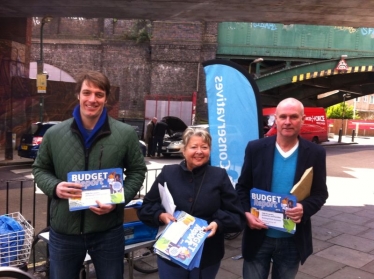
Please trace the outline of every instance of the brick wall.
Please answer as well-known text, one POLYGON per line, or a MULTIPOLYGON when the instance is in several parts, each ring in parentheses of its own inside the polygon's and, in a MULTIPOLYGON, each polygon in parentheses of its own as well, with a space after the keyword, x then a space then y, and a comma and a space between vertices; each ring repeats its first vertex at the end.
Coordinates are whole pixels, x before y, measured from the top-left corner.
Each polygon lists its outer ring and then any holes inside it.
POLYGON ((152 56, 152 77, 151 94, 192 96, 193 91, 198 91, 197 98, 197 103, 196 122, 207 122, 207 107, 204 101, 206 96, 205 87, 205 75, 201 63, 207 60, 214 59, 216 54, 217 42, 217 23, 193 22, 182 22, 158 21, 153 23, 151 46, 152 56))
POLYGON ((7 40, 30 46, 31 40, 31 19, 29 18, 0 18, 0 39, 3 40, 7 40), (5 27, 7 28, 2 28, 5 27))
MULTIPOLYGON (((215 58, 217 35, 217 23, 189 22, 152 22, 151 35, 151 41, 140 43, 135 42, 137 33, 144 26, 149 27, 149 21, 104 19, 61 18, 54 19, 43 27, 43 44, 44 62, 59 68, 65 71, 74 77, 83 69, 91 69, 101 71, 108 76, 113 86, 119 86, 119 118, 144 118, 145 98, 150 95, 191 95, 199 87, 197 114, 197 120, 201 116, 206 119, 205 88, 203 69, 199 64, 206 60, 215 58)), ((33 19, 33 36, 31 52, 31 61, 39 60, 40 46, 39 40, 40 34, 40 19, 33 19)))

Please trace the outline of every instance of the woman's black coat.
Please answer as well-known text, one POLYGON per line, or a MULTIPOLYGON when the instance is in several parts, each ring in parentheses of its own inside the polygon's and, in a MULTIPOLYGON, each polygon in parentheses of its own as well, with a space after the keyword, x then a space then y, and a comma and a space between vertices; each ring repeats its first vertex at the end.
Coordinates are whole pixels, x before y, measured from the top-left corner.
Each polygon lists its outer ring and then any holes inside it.
POLYGON ((179 165, 166 165, 156 179, 150 190, 145 196, 142 207, 138 211, 139 220, 150 226, 159 226, 164 224, 159 222, 159 215, 165 211, 161 203, 158 187, 158 183, 164 186, 165 182, 176 204, 176 210, 184 211, 196 217, 204 219, 209 223, 214 221, 219 225, 216 234, 205 241, 200 267, 202 268, 219 262, 224 257, 224 233, 229 232, 237 232, 242 230, 245 223, 245 219, 244 212, 239 199, 225 169, 206 165, 196 168, 190 172, 186 167, 185 160, 179 165), (196 200, 192 213, 191 208, 195 199, 196 200), (200 184, 201 186, 200 193, 196 196, 200 184))

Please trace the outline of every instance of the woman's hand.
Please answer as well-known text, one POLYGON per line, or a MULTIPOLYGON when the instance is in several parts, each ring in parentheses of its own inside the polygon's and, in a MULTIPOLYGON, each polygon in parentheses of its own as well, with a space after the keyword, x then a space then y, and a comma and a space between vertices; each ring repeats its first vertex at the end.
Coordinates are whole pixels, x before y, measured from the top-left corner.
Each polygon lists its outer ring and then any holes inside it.
POLYGON ((218 228, 218 224, 214 221, 213 221, 205 228, 204 229, 205 233, 206 231, 210 231, 209 236, 208 234, 208 238, 214 236, 218 228))
POLYGON ((159 221, 165 224, 167 224, 171 221, 176 221, 176 218, 172 215, 168 213, 161 213, 159 216, 159 221))

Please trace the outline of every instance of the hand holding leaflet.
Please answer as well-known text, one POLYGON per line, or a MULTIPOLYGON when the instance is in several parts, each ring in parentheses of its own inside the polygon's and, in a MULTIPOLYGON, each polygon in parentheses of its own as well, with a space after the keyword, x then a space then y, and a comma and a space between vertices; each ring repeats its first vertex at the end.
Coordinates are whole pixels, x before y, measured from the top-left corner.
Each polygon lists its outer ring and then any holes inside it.
POLYGON ((113 168, 109 169, 105 169, 85 171, 75 171, 67 173, 67 181, 82 184, 82 196, 79 198, 69 198, 69 210, 72 211, 87 209, 92 206, 98 207, 97 201, 104 204, 115 204, 124 203, 125 199, 123 188, 124 187, 123 178, 123 169, 119 168, 113 168))
POLYGON ((205 239, 206 239, 209 233, 204 231, 204 229, 208 224, 205 220, 195 217, 183 211, 176 211, 174 215, 178 221, 169 223, 166 229, 154 245, 155 251, 156 254, 175 263, 188 270, 191 270, 196 267, 199 267, 205 239))
POLYGON ((258 218, 262 221, 270 228, 293 234, 296 232, 296 224, 290 219, 285 214, 288 209, 296 206, 297 201, 294 195, 287 194, 283 194, 270 192, 255 188, 250 190, 251 214, 258 218))
MULTIPOLYGON (((174 203, 173 197, 172 197, 170 192, 168 189, 166 182, 165 183, 163 187, 161 184, 158 184, 159 192, 161 200, 161 202, 166 212, 172 215, 174 214, 176 206, 174 203)), ((164 230, 165 230, 166 226, 165 224, 164 226, 160 226, 156 238, 157 239, 164 230)))

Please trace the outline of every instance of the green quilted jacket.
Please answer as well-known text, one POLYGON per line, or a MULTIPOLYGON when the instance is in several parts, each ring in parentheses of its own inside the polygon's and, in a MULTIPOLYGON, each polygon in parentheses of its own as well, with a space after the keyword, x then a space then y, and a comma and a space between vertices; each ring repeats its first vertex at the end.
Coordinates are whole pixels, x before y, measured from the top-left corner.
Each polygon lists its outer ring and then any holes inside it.
POLYGON ((64 234, 81 234, 106 231, 123 223, 124 205, 119 203, 112 212, 99 216, 88 210, 84 210, 69 212, 68 199, 61 199, 56 196, 55 189, 60 182, 67 181, 67 173, 73 171, 94 170, 112 168, 121 168, 125 169, 124 191, 127 204, 134 197, 142 185, 145 177, 146 168, 143 155, 140 150, 137 134, 131 126, 108 117, 106 121, 96 136, 94 141, 90 148, 85 150, 83 139, 73 118, 67 120, 51 127, 45 134, 33 166, 33 174, 38 187, 52 200, 50 207, 50 225, 56 232, 64 234))

